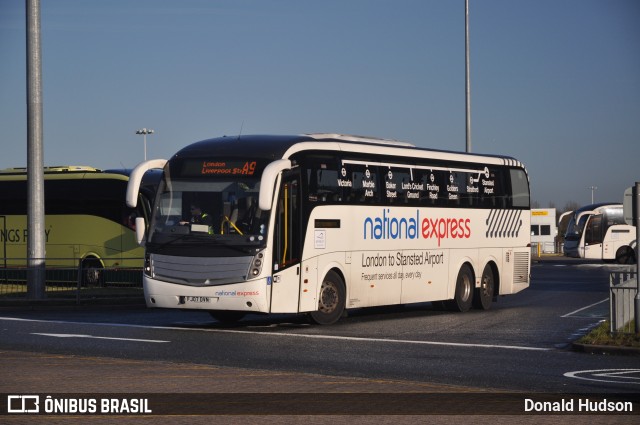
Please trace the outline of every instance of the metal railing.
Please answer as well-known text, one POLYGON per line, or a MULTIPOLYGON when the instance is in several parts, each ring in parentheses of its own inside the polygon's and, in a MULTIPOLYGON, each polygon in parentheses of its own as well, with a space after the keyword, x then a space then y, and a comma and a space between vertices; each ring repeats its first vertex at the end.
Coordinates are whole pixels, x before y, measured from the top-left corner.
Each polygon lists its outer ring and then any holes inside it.
POLYGON ((613 334, 630 334, 634 333, 634 322, 635 318, 634 309, 634 302, 637 291, 637 281, 638 275, 637 271, 627 270, 629 271, 613 272, 610 275, 610 332, 613 334))
MULTIPOLYGON (((47 267, 45 271, 45 300, 50 301, 74 301, 78 304, 92 300, 105 300, 117 298, 143 299, 142 280, 142 267, 105 267, 83 266, 83 262, 78 260, 78 267, 47 267)), ((28 271, 26 267, 9 266, 0 268, 0 305, 29 299, 28 271)), ((141 258, 125 260, 136 260, 142 264, 141 258)), ((73 264, 77 260, 69 260, 68 264, 73 264)))
POLYGON ((551 242, 537 243, 539 242, 531 242, 531 254, 532 258, 540 257, 546 254, 555 254, 562 252, 561 248, 559 251, 555 243, 551 242))

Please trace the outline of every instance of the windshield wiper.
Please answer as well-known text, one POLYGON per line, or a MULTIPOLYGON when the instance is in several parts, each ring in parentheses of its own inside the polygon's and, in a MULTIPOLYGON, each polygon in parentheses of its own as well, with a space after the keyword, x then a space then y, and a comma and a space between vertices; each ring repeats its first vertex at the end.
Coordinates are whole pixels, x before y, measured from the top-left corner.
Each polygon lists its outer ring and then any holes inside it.
POLYGON ((241 243, 234 237, 230 237, 227 235, 211 235, 198 232, 194 233, 190 232, 191 233, 185 233, 162 243, 156 243, 158 250, 162 250, 175 243, 187 239, 191 242, 189 245, 193 246, 204 245, 212 245, 223 246, 242 253, 250 253, 251 250, 260 246, 259 241, 249 242, 243 239, 241 243))
POLYGON ((159 243, 158 249, 162 249, 179 241, 189 238, 193 240, 198 240, 201 238, 191 233, 185 233, 178 236, 160 244, 159 243))

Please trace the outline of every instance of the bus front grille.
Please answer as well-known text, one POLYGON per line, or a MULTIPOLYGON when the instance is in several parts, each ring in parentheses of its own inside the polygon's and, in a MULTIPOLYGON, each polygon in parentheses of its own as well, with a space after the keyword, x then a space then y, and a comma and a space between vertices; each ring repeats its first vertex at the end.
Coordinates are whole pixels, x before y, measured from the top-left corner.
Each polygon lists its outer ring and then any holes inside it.
POLYGON ((213 258, 203 257, 185 257, 171 256, 156 254, 151 254, 151 273, 153 278, 171 282, 196 286, 215 285, 245 281, 247 276, 253 256, 231 257, 217 257, 213 258))

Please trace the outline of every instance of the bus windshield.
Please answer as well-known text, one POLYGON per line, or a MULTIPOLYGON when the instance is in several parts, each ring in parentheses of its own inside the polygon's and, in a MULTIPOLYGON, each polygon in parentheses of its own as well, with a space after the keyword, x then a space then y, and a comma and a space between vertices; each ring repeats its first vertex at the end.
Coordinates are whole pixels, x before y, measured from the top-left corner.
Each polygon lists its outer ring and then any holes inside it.
MULTIPOLYGON (((193 164, 177 167, 176 171, 166 172, 158 188, 154 212, 149 229, 147 243, 158 248, 168 248, 183 249, 188 246, 196 248, 203 255, 220 255, 220 249, 235 251, 242 253, 250 253, 264 247, 267 232, 268 214, 261 211, 258 207, 260 176, 256 171, 255 162, 249 162, 251 172, 242 173, 242 163, 237 174, 232 171, 236 168, 231 162, 216 161, 217 167, 211 168, 220 172, 204 172, 203 168, 196 172, 193 164)), ((200 167, 211 162, 198 160, 200 167)))
POLYGON ((581 236, 582 236, 583 230, 587 220, 590 216, 590 214, 584 214, 576 221, 577 213, 571 219, 568 225, 565 235, 565 240, 571 240, 575 241, 580 240, 581 236))

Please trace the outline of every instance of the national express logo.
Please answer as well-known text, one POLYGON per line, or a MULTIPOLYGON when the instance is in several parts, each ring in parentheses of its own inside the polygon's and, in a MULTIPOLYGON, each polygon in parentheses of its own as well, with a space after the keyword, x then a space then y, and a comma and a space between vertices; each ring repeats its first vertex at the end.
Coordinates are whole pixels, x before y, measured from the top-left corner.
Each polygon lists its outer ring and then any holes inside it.
POLYGON ((437 239, 439 247, 442 239, 468 239, 471 235, 470 218, 434 218, 426 217, 420 220, 420 211, 416 210, 415 217, 395 217, 391 215, 391 210, 387 208, 382 210, 382 215, 377 217, 366 217, 364 221, 363 230, 364 239, 388 240, 389 239, 437 239))

